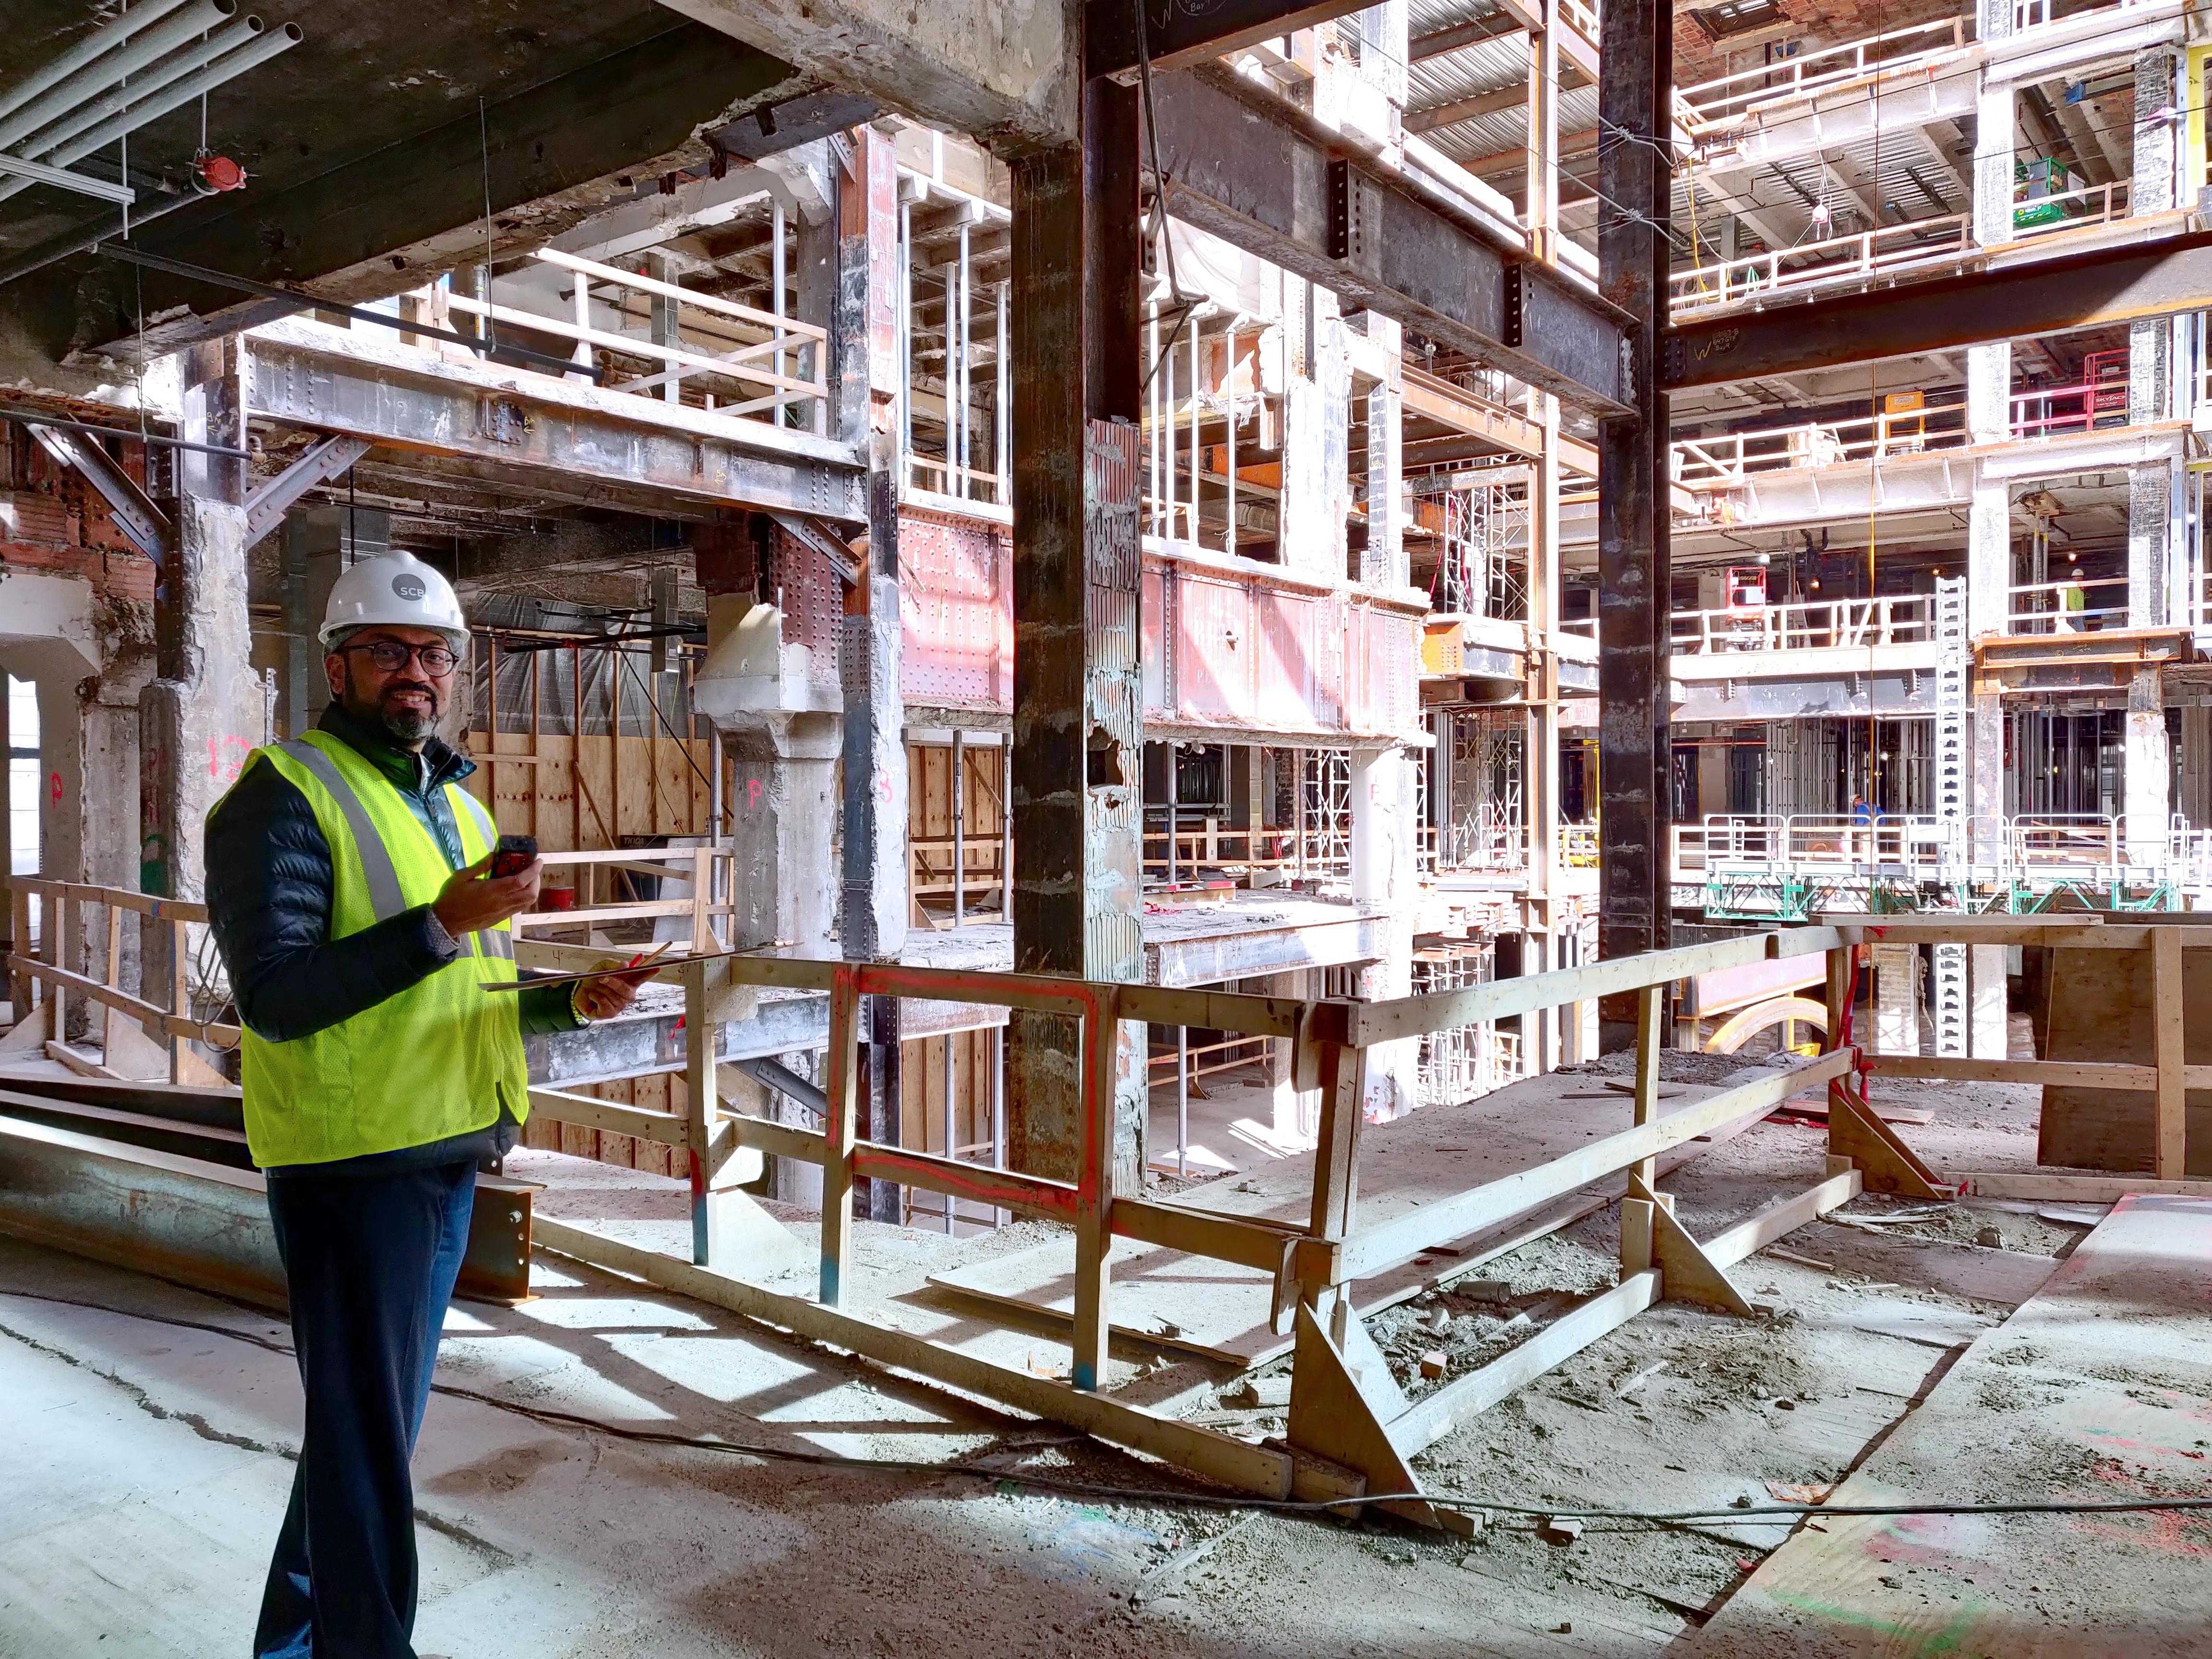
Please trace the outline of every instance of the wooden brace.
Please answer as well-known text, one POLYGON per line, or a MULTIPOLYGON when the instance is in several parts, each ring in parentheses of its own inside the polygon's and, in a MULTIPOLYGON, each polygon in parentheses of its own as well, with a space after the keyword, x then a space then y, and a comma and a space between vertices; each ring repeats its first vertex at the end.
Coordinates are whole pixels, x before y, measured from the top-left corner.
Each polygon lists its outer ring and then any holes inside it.
POLYGON ((1829 1149, 1832 1156, 1846 1158, 1862 1171, 1866 1190, 1935 1200, 1950 1200, 1954 1193, 1938 1183, 1935 1175, 1844 1080, 1839 1079, 1830 1100, 1829 1149))
POLYGON ((1756 1311, 1723 1269, 1708 1256, 1703 1248, 1675 1217, 1670 1204, 1659 1201, 1658 1195, 1638 1177, 1631 1176, 1632 1200, 1648 1208, 1650 1253, 1660 1272, 1662 1299, 1697 1303, 1747 1317, 1754 1316, 1756 1311))

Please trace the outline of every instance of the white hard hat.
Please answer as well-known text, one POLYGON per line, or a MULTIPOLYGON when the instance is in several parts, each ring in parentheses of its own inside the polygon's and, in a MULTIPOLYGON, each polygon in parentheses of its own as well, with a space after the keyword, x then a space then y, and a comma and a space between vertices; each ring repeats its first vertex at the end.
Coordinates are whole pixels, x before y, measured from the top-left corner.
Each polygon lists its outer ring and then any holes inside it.
POLYGON ((441 630, 457 649, 466 644, 468 626, 452 586, 441 574, 408 551, 396 550, 360 560, 337 577, 331 591, 318 638, 327 647, 340 632, 376 624, 411 626, 441 630))

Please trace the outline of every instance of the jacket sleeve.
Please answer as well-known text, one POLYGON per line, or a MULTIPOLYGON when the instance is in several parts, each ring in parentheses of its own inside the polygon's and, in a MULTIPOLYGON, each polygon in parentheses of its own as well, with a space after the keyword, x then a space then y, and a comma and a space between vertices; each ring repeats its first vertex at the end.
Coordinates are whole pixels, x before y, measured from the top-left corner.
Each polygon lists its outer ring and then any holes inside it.
POLYGON ((257 760, 210 813, 206 831, 207 896, 212 932, 228 974, 234 1003, 243 1023, 265 1041, 280 1042, 307 1036, 349 1019, 421 981, 459 953, 423 905, 337 940, 328 937, 334 880, 331 850, 307 799, 272 766, 257 760))
POLYGON ((572 1004, 573 983, 565 982, 550 986, 528 986, 517 994, 520 1029, 525 1036, 550 1034, 581 1029, 572 1004))

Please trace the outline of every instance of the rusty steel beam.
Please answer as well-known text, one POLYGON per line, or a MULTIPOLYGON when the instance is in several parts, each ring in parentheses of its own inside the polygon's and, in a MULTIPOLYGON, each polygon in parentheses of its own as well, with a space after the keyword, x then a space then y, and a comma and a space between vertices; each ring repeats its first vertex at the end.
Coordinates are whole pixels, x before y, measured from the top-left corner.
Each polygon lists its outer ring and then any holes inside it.
MULTIPOLYGON (((1630 412, 1601 422, 1599 450, 1600 957, 1616 957, 1668 948, 1671 888, 1668 864, 1670 752, 1668 656, 1670 608, 1668 398, 1655 377, 1660 325, 1668 291, 1671 176, 1660 141, 1671 129, 1671 26, 1659 0, 1613 0, 1603 12, 1601 124, 1618 139, 1600 148, 1601 191, 1612 205, 1599 216, 1600 291, 1637 319, 1627 341, 1630 412)), ((1636 998, 1601 1002, 1601 1049, 1626 1047, 1636 1038, 1636 998)))
POLYGON ((688 501, 808 514, 858 525, 866 519, 865 461, 854 445, 760 422, 720 420, 703 412, 537 376, 447 362, 356 334, 339 343, 313 325, 282 321, 244 336, 246 412, 253 418, 365 440, 380 449, 495 462, 503 476, 590 483, 619 493, 645 489, 688 501))
POLYGON ((2151 242, 2044 259, 2000 270, 1887 287, 1873 292, 1784 304, 1671 329, 1665 333, 1662 374, 1668 389, 1677 390, 1951 349, 1991 341, 2036 337, 2200 310, 2212 290, 2212 231, 2199 231, 2151 242))
POLYGON ((1623 346, 1633 319, 1613 306, 1581 292, 1498 233, 1379 161, 1364 146, 1224 67, 1212 66, 1154 77, 1158 157, 1173 216, 1338 293, 1346 311, 1365 307, 1596 415, 1626 412, 1623 346))
POLYGON ((1364 0, 1218 0, 1212 5, 1178 4, 1173 0, 1090 0, 1084 9, 1084 69, 1086 77, 1127 76, 1139 69, 1140 57, 1148 57, 1153 70, 1183 67, 1364 9, 1364 0))
MULTIPOLYGON (((222 1133, 200 1131, 200 1157, 134 1143, 140 1139, 173 1146, 194 1139, 192 1126, 110 1108, 71 1111, 66 1100, 18 1101, 0 1115, 0 1233, 275 1309, 285 1307, 285 1280, 270 1219, 264 1175, 243 1164, 245 1149, 222 1133)), ((467 1298, 510 1304, 527 1299, 532 1188, 481 1174, 457 1294, 467 1298)))

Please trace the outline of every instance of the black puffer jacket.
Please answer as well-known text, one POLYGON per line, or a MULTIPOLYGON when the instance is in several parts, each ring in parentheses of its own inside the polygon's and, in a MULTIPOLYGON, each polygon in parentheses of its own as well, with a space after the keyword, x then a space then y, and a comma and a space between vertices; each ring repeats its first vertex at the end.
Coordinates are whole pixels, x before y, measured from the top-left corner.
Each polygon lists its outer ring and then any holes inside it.
MULTIPOLYGON (((206 836, 206 890, 212 932, 225 964, 241 1020, 262 1039, 276 1042, 300 1038, 335 1025, 410 988, 455 958, 459 950, 423 905, 338 940, 329 938, 333 876, 331 850, 307 798, 273 767, 254 763, 210 814, 206 836)), ((394 744, 380 724, 357 718, 334 702, 318 724, 367 757, 389 778, 458 871, 465 860, 442 786, 471 775, 474 763, 434 738, 417 754, 394 744)), ((518 1013, 526 1035, 577 1028, 564 985, 520 993, 518 1013)))

